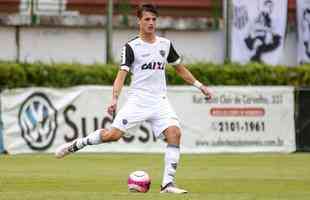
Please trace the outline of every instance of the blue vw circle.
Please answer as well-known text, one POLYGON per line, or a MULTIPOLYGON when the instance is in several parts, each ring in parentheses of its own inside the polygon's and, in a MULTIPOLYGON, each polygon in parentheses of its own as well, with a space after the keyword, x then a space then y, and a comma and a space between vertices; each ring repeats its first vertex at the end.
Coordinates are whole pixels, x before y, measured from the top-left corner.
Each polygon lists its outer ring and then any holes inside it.
POLYGON ((36 92, 32 94, 23 102, 19 111, 18 120, 21 131, 22 136, 26 142, 29 147, 34 150, 43 150, 48 149, 51 145, 55 137, 57 128, 57 111, 48 98, 44 93, 36 92))

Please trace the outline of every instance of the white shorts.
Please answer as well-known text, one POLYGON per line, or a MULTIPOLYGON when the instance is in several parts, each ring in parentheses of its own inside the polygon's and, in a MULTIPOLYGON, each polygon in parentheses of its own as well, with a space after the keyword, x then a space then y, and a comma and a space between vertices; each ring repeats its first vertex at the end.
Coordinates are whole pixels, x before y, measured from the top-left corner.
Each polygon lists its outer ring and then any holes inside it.
POLYGON ((179 120, 176 114, 172 108, 167 97, 162 97, 157 100, 155 105, 147 105, 140 100, 128 100, 125 104, 120 110, 117 114, 111 126, 120 130, 125 133, 129 133, 127 131, 141 125, 145 121, 150 122, 152 128, 153 134, 157 137, 161 137, 164 130, 171 126, 176 126, 180 128, 179 120))

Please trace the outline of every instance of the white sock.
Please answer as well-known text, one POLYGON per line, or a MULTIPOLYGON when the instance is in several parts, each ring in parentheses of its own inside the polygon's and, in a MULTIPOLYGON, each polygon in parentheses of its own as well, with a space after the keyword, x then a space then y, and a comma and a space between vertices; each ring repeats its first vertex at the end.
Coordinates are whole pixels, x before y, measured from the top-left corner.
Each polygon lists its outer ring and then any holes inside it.
POLYGON ((97 130, 91 133, 87 136, 86 137, 77 139, 76 143, 76 147, 79 149, 81 149, 88 145, 93 145, 100 144, 102 143, 101 134, 101 129, 97 130))
POLYGON ((168 144, 166 148, 165 157, 165 165, 163 179, 162 186, 164 186, 169 183, 171 182, 174 183, 176 171, 177 166, 179 162, 180 154, 180 150, 179 145, 168 144))

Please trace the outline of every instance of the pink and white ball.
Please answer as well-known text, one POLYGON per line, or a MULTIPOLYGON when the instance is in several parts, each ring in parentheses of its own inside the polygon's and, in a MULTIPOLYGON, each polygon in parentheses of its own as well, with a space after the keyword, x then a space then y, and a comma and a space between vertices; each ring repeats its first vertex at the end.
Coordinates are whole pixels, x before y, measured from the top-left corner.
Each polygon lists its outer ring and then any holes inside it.
POLYGON ((135 171, 131 173, 130 174, 128 178, 128 190, 131 192, 139 192, 144 193, 148 191, 150 187, 151 183, 151 180, 149 175, 144 171, 135 171))

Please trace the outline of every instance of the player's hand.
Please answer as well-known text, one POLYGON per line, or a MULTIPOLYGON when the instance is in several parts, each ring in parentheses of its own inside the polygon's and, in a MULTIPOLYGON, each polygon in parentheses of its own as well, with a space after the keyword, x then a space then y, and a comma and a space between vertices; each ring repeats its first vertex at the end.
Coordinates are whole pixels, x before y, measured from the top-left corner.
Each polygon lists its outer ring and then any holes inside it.
POLYGON ((112 99, 112 101, 108 107, 107 112, 111 115, 113 116, 117 109, 117 100, 116 99, 112 99))
POLYGON ((206 99, 209 100, 212 98, 212 94, 210 90, 207 86, 203 85, 200 87, 201 92, 204 94, 206 99))

